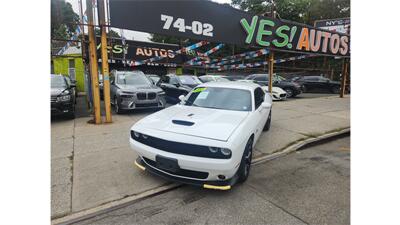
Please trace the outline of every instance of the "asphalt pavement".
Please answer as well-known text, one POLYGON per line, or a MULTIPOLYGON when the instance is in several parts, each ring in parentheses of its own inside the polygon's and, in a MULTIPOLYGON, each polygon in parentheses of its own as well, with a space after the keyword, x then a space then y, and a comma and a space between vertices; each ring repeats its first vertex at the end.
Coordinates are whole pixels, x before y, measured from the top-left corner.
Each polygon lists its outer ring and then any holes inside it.
POLYGON ((344 137, 316 146, 307 148, 273 160, 253 166, 249 179, 246 183, 234 186, 231 191, 215 191, 188 186, 184 186, 156 196, 142 200, 131 205, 76 223, 77 224, 182 224, 297 224, 350 224, 350 137, 344 137))

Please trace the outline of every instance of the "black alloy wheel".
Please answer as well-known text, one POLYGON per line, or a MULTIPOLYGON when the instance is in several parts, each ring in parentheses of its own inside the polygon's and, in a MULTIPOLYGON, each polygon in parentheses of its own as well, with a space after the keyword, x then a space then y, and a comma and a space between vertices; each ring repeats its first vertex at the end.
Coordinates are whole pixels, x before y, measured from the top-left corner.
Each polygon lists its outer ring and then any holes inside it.
POLYGON ((287 94, 287 98, 294 97, 293 94, 293 90, 289 88, 285 88, 284 90, 287 94))
POLYGON ((245 150, 243 154, 241 162, 237 173, 238 175, 238 182, 241 183, 245 182, 247 179, 249 175, 251 167, 252 155, 252 149, 253 141, 253 137, 251 137, 248 141, 246 145, 245 150))
POLYGON ((263 131, 269 131, 271 124, 272 110, 271 110, 268 116, 268 118, 263 129, 263 131))

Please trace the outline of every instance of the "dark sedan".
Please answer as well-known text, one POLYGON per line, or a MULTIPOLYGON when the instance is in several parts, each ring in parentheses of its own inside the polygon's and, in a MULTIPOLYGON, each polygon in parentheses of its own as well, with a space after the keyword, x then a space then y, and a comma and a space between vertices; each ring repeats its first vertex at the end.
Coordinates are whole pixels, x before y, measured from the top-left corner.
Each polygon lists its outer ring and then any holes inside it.
POLYGON ((51 75, 51 115, 66 115, 71 118, 75 118, 75 94, 74 92, 75 84, 68 82, 67 78, 61 75, 51 75))
POLYGON ((167 102, 172 103, 177 103, 180 101, 179 98, 180 95, 185 95, 189 93, 193 88, 202 83, 196 76, 190 75, 181 75, 169 74, 165 76, 162 79, 160 86, 165 92, 167 102))
POLYGON ((320 76, 305 76, 298 79, 295 81, 303 86, 303 91, 306 92, 329 92, 334 93, 336 94, 340 92, 340 82, 336 81, 333 81, 327 78, 320 76))
MULTIPOLYGON (((282 88, 287 94, 288 98, 297 96, 298 95, 302 93, 302 86, 296 82, 289 81, 282 77, 277 75, 274 75, 273 86, 276 87, 282 88)), ((257 83, 262 86, 268 86, 269 80, 269 75, 267 74, 253 74, 246 77, 246 80, 253 80, 257 83)))

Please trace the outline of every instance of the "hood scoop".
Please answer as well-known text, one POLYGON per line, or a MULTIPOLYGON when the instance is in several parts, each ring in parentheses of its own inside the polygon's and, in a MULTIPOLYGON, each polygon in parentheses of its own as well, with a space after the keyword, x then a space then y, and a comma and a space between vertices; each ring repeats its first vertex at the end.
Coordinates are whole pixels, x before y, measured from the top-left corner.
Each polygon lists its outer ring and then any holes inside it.
POLYGON ((180 125, 189 126, 190 126, 194 125, 194 122, 187 121, 181 120, 172 120, 172 123, 180 125))

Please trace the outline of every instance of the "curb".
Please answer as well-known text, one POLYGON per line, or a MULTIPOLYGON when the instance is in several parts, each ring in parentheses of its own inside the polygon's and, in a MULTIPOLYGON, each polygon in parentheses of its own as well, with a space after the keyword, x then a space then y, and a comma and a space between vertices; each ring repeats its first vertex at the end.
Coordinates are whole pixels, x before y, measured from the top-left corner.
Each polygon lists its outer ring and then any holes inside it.
POLYGON ((350 128, 345 128, 341 130, 329 133, 316 137, 312 137, 295 143, 276 153, 270 154, 264 156, 258 157, 252 161, 252 165, 256 165, 260 163, 274 159, 288 154, 292 152, 296 151, 305 146, 313 143, 321 141, 350 132, 350 128))
POLYGON ((166 185, 155 188, 141 193, 136 195, 127 197, 119 200, 114 201, 92 208, 78 212, 59 218, 51 220, 51 224, 63 225, 64 224, 70 224, 74 223, 94 217, 126 206, 149 197, 155 196, 182 186, 182 184, 175 183, 171 183, 166 185))
MULTIPOLYGON (((57 225, 74 223, 91 218, 116 209, 122 208, 126 206, 149 197, 155 196, 182 186, 183 184, 176 183, 172 183, 164 186, 158 187, 133 196, 128 197, 108 203, 89 209, 74 213, 60 218, 54 219, 51 222, 51 224, 57 225)), ((294 144, 287 147, 281 151, 276 153, 266 155, 253 159, 252 165, 256 165, 267 161, 272 160, 298 150, 303 147, 310 144, 321 141, 350 132, 350 128, 345 128, 345 129, 329 133, 316 137, 309 138, 305 140, 300 141, 294 144)))

